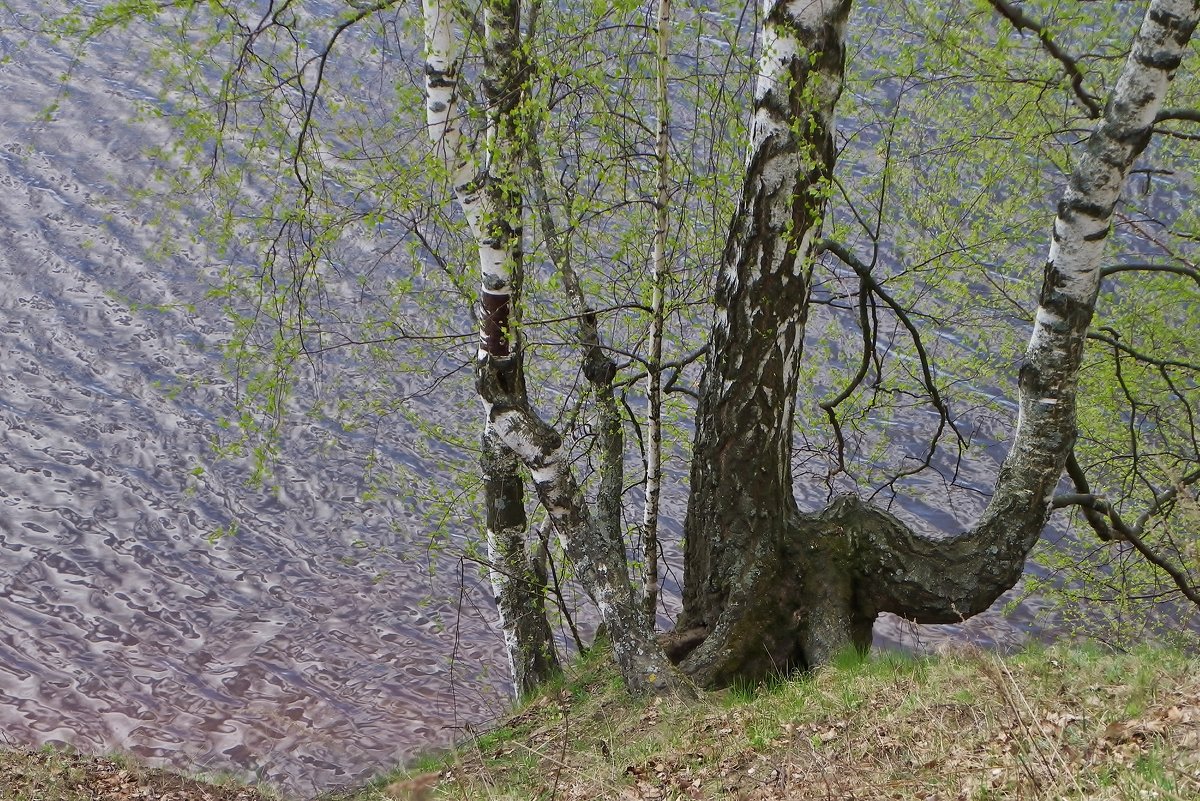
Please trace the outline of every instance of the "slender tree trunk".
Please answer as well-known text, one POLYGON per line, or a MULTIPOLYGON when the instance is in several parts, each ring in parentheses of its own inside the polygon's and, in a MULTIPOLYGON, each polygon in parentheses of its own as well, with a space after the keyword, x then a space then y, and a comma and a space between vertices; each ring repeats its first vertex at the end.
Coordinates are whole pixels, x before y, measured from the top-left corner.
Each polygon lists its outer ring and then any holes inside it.
POLYGON ((555 228, 541 157, 532 141, 526 155, 532 177, 534 201, 551 261, 559 274, 577 324, 577 335, 583 374, 593 389, 600 456, 600 477, 595 508, 595 524, 604 536, 615 542, 622 540, 622 505, 624 489, 624 434, 621 416, 613 386, 617 366, 603 345, 595 312, 588 302, 568 252, 555 228))
POLYGON ((711 685, 829 659, 840 648, 868 645, 871 625, 879 611, 892 611, 921 622, 954 622, 982 611, 1019 579, 1027 555, 1042 530, 1075 435, 1075 394, 1085 339, 1098 293, 1102 252, 1116 204, 1133 163, 1151 138, 1153 121, 1198 20, 1193 0, 1153 0, 1106 108, 1059 204, 1032 336, 1019 374, 1020 412, 1011 450, 1001 469, 994 494, 976 528, 948 539, 916 532, 891 515, 848 496, 818 514, 800 514, 795 509, 788 463, 794 391, 807 294, 803 264, 819 222, 823 182, 833 165, 828 132, 841 74, 841 27, 850 3, 828 1, 802 5, 768 2, 759 87, 745 189, 718 284, 712 356, 703 382, 688 519, 684 606, 674 655, 697 681, 711 685))
POLYGON ((668 90, 670 15, 670 0, 659 0, 657 13, 656 148, 657 179, 656 194, 655 233, 652 254, 653 284, 651 306, 650 350, 647 373, 648 377, 646 427, 646 476, 642 531, 645 566, 643 606, 651 627, 655 625, 659 593, 658 528, 662 476, 661 463, 662 439, 662 346, 664 322, 664 300, 668 271, 666 247, 669 221, 670 135, 670 101, 668 90))
POLYGON ((611 634, 614 653, 620 672, 631 692, 691 696, 690 684, 675 671, 650 631, 630 581, 623 539, 610 537, 594 520, 571 471, 569 456, 560 436, 531 410, 526 399, 506 391, 511 382, 504 362, 487 359, 478 373, 477 387, 497 433, 531 471, 538 494, 583 585, 598 606, 601 618, 611 634))
MULTIPOLYGON (((457 93, 458 70, 450 10, 445 0, 425 0, 427 115, 430 137, 439 156, 448 167, 456 195, 476 240, 482 278, 479 311, 481 364, 484 356, 506 361, 507 393, 524 397, 525 387, 515 313, 522 267, 522 200, 512 173, 516 164, 517 116, 523 94, 523 71, 520 59, 519 4, 513 0, 488 4, 484 15, 488 60, 484 85, 488 121, 485 153, 480 161, 463 144, 457 93)), ((524 509, 524 484, 515 455, 497 433, 490 418, 485 418, 480 465, 484 480, 490 576, 518 695, 527 694, 560 669, 545 612, 545 581, 527 552, 527 522, 524 509)))

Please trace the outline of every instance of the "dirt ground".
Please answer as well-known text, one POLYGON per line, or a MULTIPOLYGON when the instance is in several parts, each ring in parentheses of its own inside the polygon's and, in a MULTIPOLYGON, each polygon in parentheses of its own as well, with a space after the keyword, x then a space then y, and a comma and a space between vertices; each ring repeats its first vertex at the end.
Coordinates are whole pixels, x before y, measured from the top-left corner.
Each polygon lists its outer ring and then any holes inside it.
POLYGON ((165 771, 136 767, 127 767, 115 761, 64 752, 16 750, 0 753, 0 801, 275 801, 271 797, 251 788, 230 783, 208 784, 165 771))

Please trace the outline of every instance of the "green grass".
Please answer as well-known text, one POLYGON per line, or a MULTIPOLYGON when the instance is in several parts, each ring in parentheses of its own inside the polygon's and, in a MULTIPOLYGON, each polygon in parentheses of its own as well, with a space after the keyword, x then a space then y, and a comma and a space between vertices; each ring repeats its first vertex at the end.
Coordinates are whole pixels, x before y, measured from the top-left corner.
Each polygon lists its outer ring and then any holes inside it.
MULTIPOLYGON (((1146 649, 1119 656, 1085 644, 1033 649, 1004 659, 974 650, 923 658, 900 654, 848 655, 819 671, 706 694, 689 704, 628 697, 604 654, 593 654, 573 666, 515 712, 504 725, 380 778, 359 789, 328 797, 326 801, 428 801, 459 798, 474 801, 591 801, 595 799, 690 801, 697 799, 922 799, 926 801, 1193 801, 1200 798, 1200 662, 1174 651, 1146 649)), ((0 801, 85 801, 163 797, 176 801, 266 801, 254 788, 207 784, 125 762, 44 751, 0 753, 0 801), (96 791, 120 783, 123 795, 111 796, 96 791)))
POLYGON ((1194 801, 1200 797, 1200 662, 1175 652, 1149 649, 1126 655, 1109 654, 1092 645, 1033 649, 1005 659, 972 650, 925 658, 887 652, 866 658, 851 653, 813 674, 730 688, 688 705, 632 699, 620 690, 607 663, 595 657, 570 669, 564 678, 518 711, 508 725, 364 790, 349 801, 440 798, 497 801, 540 799, 762 799, 889 798, 958 801, 1053 799, 1194 801), (404 783, 421 776, 417 794, 404 783))

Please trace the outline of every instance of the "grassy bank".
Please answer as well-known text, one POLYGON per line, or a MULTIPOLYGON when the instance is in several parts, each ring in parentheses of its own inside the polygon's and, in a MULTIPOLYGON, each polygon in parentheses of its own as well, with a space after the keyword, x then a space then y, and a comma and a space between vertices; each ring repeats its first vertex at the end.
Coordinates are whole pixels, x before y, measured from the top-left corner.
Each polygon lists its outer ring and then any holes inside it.
POLYGON ((68 752, 43 749, 35 751, 0 751, 0 801, 279 801, 271 796, 231 781, 203 781, 168 771, 147 768, 122 758, 103 758, 68 752))
POLYGON ((1200 799, 1200 662, 1174 653, 1150 650, 1120 657, 1086 649, 1057 648, 1001 659, 989 654, 965 653, 922 659, 884 654, 863 662, 855 659, 802 678, 712 695, 699 705, 686 708, 669 703, 630 703, 603 662, 583 663, 564 682, 531 703, 504 727, 438 758, 426 760, 409 773, 349 797, 356 801, 376 801, 387 798, 528 799, 935 799, 980 801, 998 799, 1200 799))
MULTIPOLYGON (((919 658, 884 654, 865 661, 853 659, 804 677, 708 695, 699 705, 631 701, 602 657, 584 661, 513 716, 506 725, 359 790, 328 797, 328 801, 532 800, 635 799, 666 801, 701 799, 904 799, 984 801, 999 799, 1200 800, 1200 661, 1155 649, 1124 656, 1063 647, 1005 658, 974 652, 919 658)), ((264 797, 247 788, 201 784, 169 774, 57 754, 25 755, 0 753, 0 799, 8 801, 88 801, 148 798, 170 801, 263 801, 264 797)))

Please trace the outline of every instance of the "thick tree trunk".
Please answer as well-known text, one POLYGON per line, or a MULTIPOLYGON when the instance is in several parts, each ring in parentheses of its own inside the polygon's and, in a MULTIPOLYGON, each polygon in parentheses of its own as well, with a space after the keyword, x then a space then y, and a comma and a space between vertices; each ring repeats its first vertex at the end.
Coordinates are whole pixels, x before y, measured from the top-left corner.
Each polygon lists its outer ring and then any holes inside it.
POLYGON ((795 619, 789 598, 801 589, 799 572, 807 554, 791 547, 799 517, 794 500, 790 462, 794 407, 807 311, 811 259, 820 228, 834 162, 833 113, 842 85, 844 58, 843 34, 850 0, 815 0, 809 3, 767 2, 753 120, 743 193, 732 226, 716 288, 716 318, 698 413, 686 531, 684 608, 676 631, 706 631, 709 639, 681 666, 703 684, 724 683, 741 674, 759 675, 797 663, 802 621, 795 619))
POLYGON ((1033 332, 1020 373, 1020 414, 1011 450, 1002 467, 993 497, 975 529, 943 539, 914 531, 894 517, 853 498, 841 498, 819 515, 799 515, 794 504, 789 466, 793 403, 807 297, 804 263, 820 220, 822 189, 833 165, 828 133, 841 76, 841 33, 849 2, 773 3, 768 0, 759 86, 745 188, 719 280, 712 352, 702 388, 686 535, 686 588, 674 655, 698 682, 711 685, 824 661, 842 648, 868 645, 871 625, 879 611, 892 611, 921 622, 957 621, 982 611, 1016 582, 1044 523, 1075 434, 1075 393, 1085 338, 1097 295, 1104 242, 1131 164, 1150 140, 1152 123, 1196 24, 1198 10, 1191 0, 1153 0, 1101 121, 1097 124, 1058 210, 1033 332))

